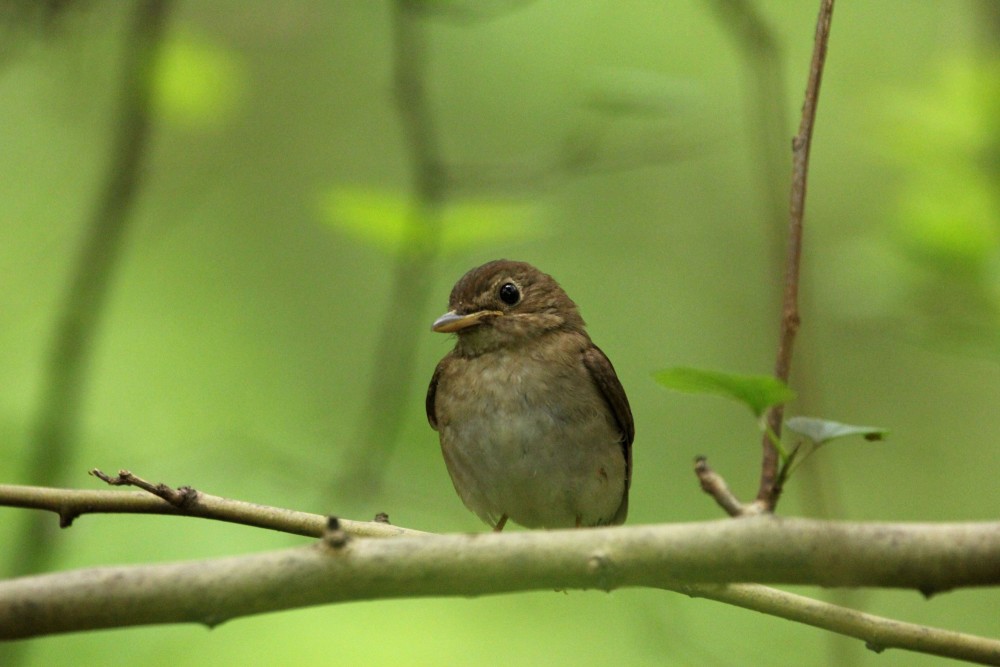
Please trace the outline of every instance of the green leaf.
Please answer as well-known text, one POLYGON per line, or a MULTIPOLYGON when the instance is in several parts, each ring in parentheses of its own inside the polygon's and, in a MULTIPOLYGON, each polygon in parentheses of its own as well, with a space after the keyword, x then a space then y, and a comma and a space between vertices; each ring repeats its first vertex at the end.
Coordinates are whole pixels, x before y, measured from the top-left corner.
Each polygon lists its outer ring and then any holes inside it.
POLYGON ((793 417, 784 422, 787 428, 811 440, 817 447, 831 440, 851 436, 860 436, 869 441, 881 441, 887 436, 889 432, 886 428, 851 425, 822 419, 805 417, 793 417))
POLYGON ((525 203, 500 200, 450 202, 437 214, 422 210, 408 193, 352 188, 336 188, 321 196, 320 204, 324 220, 337 230, 359 241, 370 244, 392 254, 422 251, 433 247, 445 252, 463 251, 473 247, 521 242, 539 237, 545 231, 534 206, 525 203))
POLYGON ((758 418, 770 407, 788 402, 795 397, 794 392, 778 379, 771 376, 745 376, 681 367, 654 372, 655 380, 667 388, 688 393, 703 393, 719 395, 738 401, 749 407, 758 418))

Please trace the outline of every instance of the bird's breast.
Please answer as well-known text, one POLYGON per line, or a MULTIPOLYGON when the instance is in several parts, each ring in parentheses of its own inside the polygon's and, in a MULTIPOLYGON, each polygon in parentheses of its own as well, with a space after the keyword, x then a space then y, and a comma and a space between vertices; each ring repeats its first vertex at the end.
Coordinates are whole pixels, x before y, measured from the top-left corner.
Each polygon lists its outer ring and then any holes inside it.
POLYGON ((456 488, 468 507, 487 520, 506 514, 521 525, 554 527, 607 522, 616 511, 624 494, 625 462, 620 443, 621 434, 612 414, 582 361, 582 348, 543 345, 496 350, 474 357, 454 358, 438 379, 436 412, 443 453, 456 488))

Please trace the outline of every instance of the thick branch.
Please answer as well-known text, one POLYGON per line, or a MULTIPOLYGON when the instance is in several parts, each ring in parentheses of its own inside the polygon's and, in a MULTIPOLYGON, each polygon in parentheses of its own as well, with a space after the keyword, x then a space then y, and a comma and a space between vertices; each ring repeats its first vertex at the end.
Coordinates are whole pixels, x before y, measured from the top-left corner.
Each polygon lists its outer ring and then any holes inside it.
MULTIPOLYGON (((62 525, 67 526, 78 516, 91 512, 173 514, 221 520, 308 536, 325 536, 325 544, 341 549, 354 536, 381 537, 429 535, 421 532, 376 522, 336 521, 336 529, 331 533, 328 519, 322 516, 217 497, 186 488, 172 489, 162 484, 151 484, 123 471, 117 478, 100 475, 117 483, 139 484, 147 490, 141 492, 91 491, 0 485, 0 505, 49 510, 59 514, 62 525)), ((755 584, 697 584, 681 583, 665 588, 689 595, 711 599, 804 623, 863 640, 875 651, 893 647, 981 662, 1000 661, 1000 642, 924 626, 919 626, 863 613, 755 584)), ((43 623, 40 627, 30 623, 21 635, 52 632, 43 623)), ((236 609, 231 616, 248 614, 248 610, 236 609)), ((5 603, 0 585, 0 616, 5 603)))
POLYGON ((196 622, 212 626, 238 616, 334 602, 422 596, 473 596, 526 590, 581 589, 609 590, 632 585, 682 590, 685 584, 749 582, 916 588, 927 594, 967 586, 1000 586, 1000 523, 934 524, 859 524, 784 519, 768 516, 700 523, 521 533, 402 537, 390 540, 351 539, 338 541, 339 548, 321 544, 247 556, 147 566, 106 567, 14 579, 0 583, 0 638, 14 638, 91 629, 165 623, 196 622))

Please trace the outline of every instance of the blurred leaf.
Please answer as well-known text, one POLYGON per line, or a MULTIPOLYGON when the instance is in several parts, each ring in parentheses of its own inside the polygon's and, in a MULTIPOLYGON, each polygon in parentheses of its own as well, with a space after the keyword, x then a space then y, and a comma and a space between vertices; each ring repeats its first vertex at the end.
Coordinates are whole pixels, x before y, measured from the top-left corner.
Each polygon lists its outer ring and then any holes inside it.
POLYGON ((653 377, 662 385, 673 390, 689 393, 703 393, 719 395, 741 402, 752 410, 756 417, 760 417, 768 407, 791 401, 795 396, 794 392, 778 379, 771 376, 746 376, 689 368, 680 367, 656 372, 653 377))
POLYGON ((387 253, 410 252, 436 244, 440 234, 440 249, 445 252, 463 251, 473 247, 504 243, 520 242, 541 236, 544 230, 534 205, 501 201, 466 201, 449 203, 444 207, 440 219, 430 219, 414 202, 409 195, 394 192, 351 188, 338 188, 322 196, 321 204, 324 221, 336 229, 359 241, 373 245, 387 253))
POLYGON ((787 428, 806 437, 818 446, 834 439, 852 436, 860 436, 869 441, 881 441, 889 434, 886 428, 851 425, 817 418, 799 417, 793 417, 784 422, 787 428))
POLYGON ((877 106, 887 113, 884 133, 902 178, 897 189, 891 237, 885 240, 904 264, 895 261, 868 272, 871 289, 854 290, 859 294, 885 293, 884 283, 895 282, 899 287, 895 304, 886 304, 885 312, 894 311, 892 328, 927 344, 1000 359, 1000 144, 1000 59, 994 54, 984 56, 963 48, 938 60, 923 83, 882 95, 877 106))
POLYGON ((535 0, 420 0, 415 6, 421 10, 445 18, 461 21, 475 21, 488 20, 505 15, 533 2, 535 0))
POLYGON ((904 166, 909 177, 900 188, 896 233, 905 251, 913 260, 949 273, 957 271, 975 276, 997 258, 1000 251, 1000 193, 997 188, 996 145, 1000 107, 1000 59, 976 59, 963 55, 944 60, 929 86, 902 92, 890 98, 891 122, 889 133, 895 150, 894 155, 904 166))
POLYGON ((902 191, 896 233, 908 255, 918 261, 950 273, 956 271, 976 276, 995 259, 1000 249, 1000 230, 997 223, 1000 207, 995 183, 989 182, 982 170, 956 167, 952 169, 936 173, 932 178, 913 179, 902 191))
POLYGON ((937 160, 973 157, 993 141, 997 127, 995 112, 1000 102, 1000 60, 976 58, 973 53, 963 48, 962 54, 943 59, 937 64, 936 73, 927 87, 893 91, 880 97, 880 106, 889 112, 889 130, 895 156, 902 159, 907 167, 923 166, 926 171, 940 171, 937 160))
POLYGON ((689 83, 654 71, 629 68, 608 68, 593 78, 586 96, 586 104, 595 110, 614 116, 633 116, 660 117, 678 113, 680 109, 690 106, 692 99, 698 97, 689 83))
POLYGON ((183 127, 193 128, 218 125, 233 114, 242 99, 247 86, 244 68, 234 53, 201 39, 183 34, 170 39, 165 43, 155 73, 154 95, 156 109, 167 121, 183 127))

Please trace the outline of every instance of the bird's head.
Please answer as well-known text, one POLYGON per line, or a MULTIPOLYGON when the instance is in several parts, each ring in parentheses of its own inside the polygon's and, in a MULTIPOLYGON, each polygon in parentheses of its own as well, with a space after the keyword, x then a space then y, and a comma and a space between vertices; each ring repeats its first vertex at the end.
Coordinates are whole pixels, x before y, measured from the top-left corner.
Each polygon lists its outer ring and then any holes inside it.
POLYGON ((507 260, 496 260, 468 271, 455 285, 449 298, 449 310, 432 324, 432 331, 458 334, 457 350, 467 354, 477 354, 496 348, 519 345, 530 339, 558 329, 583 332, 585 324, 575 304, 553 278, 527 263, 507 260))

